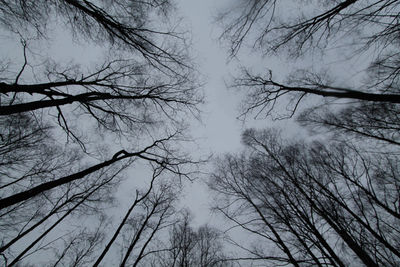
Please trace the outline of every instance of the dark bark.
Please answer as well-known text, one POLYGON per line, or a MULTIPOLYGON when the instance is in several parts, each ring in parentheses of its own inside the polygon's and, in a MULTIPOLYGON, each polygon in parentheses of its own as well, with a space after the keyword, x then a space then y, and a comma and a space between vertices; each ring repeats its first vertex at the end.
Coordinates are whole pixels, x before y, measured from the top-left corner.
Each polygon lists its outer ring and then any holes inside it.
POLYGON ((285 241, 283 241, 279 233, 272 224, 268 222, 264 215, 259 208, 248 196, 244 196, 246 199, 253 207, 264 223, 270 230, 273 234, 277 240, 277 244, 289 258, 289 262, 295 266, 299 267, 299 265, 297 261, 293 256, 289 248, 286 246, 285 241))
POLYGON ((151 210, 147 215, 144 221, 142 223, 141 221, 141 226, 138 232, 136 234, 135 232, 135 237, 130 244, 122 262, 120 266, 122 267, 125 266, 128 259, 132 251, 136 245, 138 241, 139 241, 144 230, 147 226, 148 222, 155 212, 159 203, 154 203, 154 204, 151 210))
POLYGON ((279 89, 283 91, 296 92, 300 92, 317 95, 325 97, 330 97, 350 99, 355 99, 364 101, 381 102, 393 103, 400 104, 400 95, 396 94, 386 94, 368 93, 359 91, 351 90, 343 90, 345 91, 338 90, 334 90, 330 91, 321 89, 316 89, 304 87, 293 87, 275 84, 281 88, 279 89))
POLYGON ((145 257, 144 252, 148 245, 151 241, 156 233, 159 229, 164 218, 165 214, 167 211, 167 209, 165 209, 161 215, 155 227, 152 231, 150 235, 147 239, 145 243, 142 247, 133 265, 131 266, 136 267, 138 263, 145 257))
POLYGON ((4 252, 6 250, 16 242, 35 229, 53 215, 57 213, 58 211, 72 201, 69 199, 49 212, 48 214, 43 217, 37 222, 33 225, 21 233, 20 233, 14 238, 0 248, 0 253, 4 252))
POLYGON ((112 100, 116 99, 125 100, 134 100, 145 99, 158 100, 168 102, 177 102, 180 100, 174 99, 165 99, 160 96, 150 95, 151 94, 139 95, 114 95, 107 93, 93 92, 89 92, 76 95, 67 95, 63 98, 44 100, 35 101, 5 106, 0 106, 0 115, 8 115, 30 111, 34 111, 34 110, 52 107, 58 107, 63 105, 70 104, 77 102, 84 104, 90 105, 91 102, 102 100, 112 100))
POLYGON ((138 157, 147 160, 155 162, 161 165, 166 165, 162 162, 158 162, 158 159, 150 158, 144 155, 147 150, 157 145, 157 143, 162 142, 162 140, 158 140, 148 147, 141 151, 132 153, 127 153, 126 151, 122 150, 115 154, 112 159, 102 162, 84 170, 68 176, 63 177, 53 181, 47 182, 22 192, 13 195, 0 200, 0 209, 2 209, 23 201, 33 197, 39 194, 57 187, 64 184, 69 183, 76 180, 81 179, 88 175, 113 164, 124 159, 134 157, 138 157))
POLYGON ((327 222, 343 240, 353 251, 365 265, 370 267, 374 267, 378 266, 377 264, 370 256, 347 232, 344 228, 342 228, 338 225, 336 223, 329 215, 329 211, 321 209, 324 205, 323 203, 315 203, 313 199, 303 190, 302 186, 298 183, 297 179, 290 174, 290 173, 278 158, 263 144, 259 143, 266 150, 268 154, 279 166, 286 175, 288 179, 291 179, 296 187, 299 191, 308 201, 310 206, 317 211, 319 215, 327 221, 327 222))
POLYGON ((7 266, 14 266, 28 251, 32 248, 44 237, 58 225, 70 214, 83 203, 94 193, 105 184, 103 183, 97 187, 89 193, 71 208, 61 217, 50 227, 46 230, 38 237, 27 247, 7 266))
POLYGON ((131 213, 138 203, 139 203, 149 196, 150 193, 153 187, 153 183, 155 179, 158 175, 154 172, 153 177, 149 188, 147 191, 142 197, 138 198, 138 194, 135 199, 135 200, 132 204, 128 210, 125 215, 114 234, 96 261, 93 266, 95 267, 99 265, 104 257, 107 253, 114 242, 118 236, 121 230, 130 216, 131 213))

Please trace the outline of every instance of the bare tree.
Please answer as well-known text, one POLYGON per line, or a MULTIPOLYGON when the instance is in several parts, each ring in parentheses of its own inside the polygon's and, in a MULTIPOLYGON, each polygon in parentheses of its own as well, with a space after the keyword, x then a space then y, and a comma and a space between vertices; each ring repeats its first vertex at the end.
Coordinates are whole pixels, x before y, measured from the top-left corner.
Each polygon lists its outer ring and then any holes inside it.
MULTIPOLYGON (((75 195, 72 199, 67 199, 67 201, 54 209, 46 216, 40 219, 36 224, 30 225, 29 222, 23 227, 19 235, 2 247, 2 251, 7 251, 7 254, 14 255, 12 245, 21 238, 25 238, 31 234, 34 236, 39 233, 39 237, 34 237, 32 242, 26 244, 27 246, 15 256, 11 262, 6 266, 12 266, 16 264, 26 257, 44 249, 47 249, 49 245, 58 240, 58 238, 43 245, 42 244, 43 240, 57 227, 59 226, 74 213, 79 213, 82 215, 88 214, 89 202, 96 201, 95 197, 92 201, 91 197, 96 194, 109 193, 105 190, 105 186, 115 178, 116 174, 115 174, 110 177, 105 177, 103 181, 96 186, 92 186, 86 191, 81 193, 79 197, 75 195), (83 205, 85 205, 85 209, 81 210, 80 209, 83 205), (27 226, 31 226, 25 231, 23 230, 27 226), (50 221, 48 226, 43 223, 50 221)), ((95 210, 97 215, 101 215, 98 205, 95 210)))
POLYGON ((14 32, 34 31, 39 36, 48 36, 48 29, 51 28, 54 16, 58 16, 59 22, 64 23, 75 34, 93 41, 98 41, 110 44, 117 48, 127 49, 146 59, 151 65, 168 70, 174 70, 174 65, 185 67, 184 55, 181 47, 176 47, 173 43, 183 41, 180 32, 174 32, 174 27, 168 28, 168 23, 161 25, 153 20, 159 17, 166 22, 174 7, 171 1, 146 0, 138 3, 124 0, 112 2, 106 1, 99 1, 95 2, 89 1, 67 0, 58 2, 36 1, 25 0, 17 3, 12 1, 3 1, 0 16, 2 25, 14 32))
MULTIPOLYGON (((69 1, 29 1, 2 1, 0 9, 0 26, 11 39, 20 41, 22 61, 17 60, 1 66, 0 72, 0 201, 2 222, 0 228, 3 237, 0 250, 7 265, 29 264, 30 256, 49 250, 54 252, 49 261, 53 264, 87 265, 96 260, 98 250, 104 243, 102 224, 105 209, 112 205, 117 187, 129 169, 136 167, 161 169, 176 178, 189 177, 196 162, 191 160, 189 156, 175 148, 176 142, 185 141, 185 125, 184 118, 188 115, 196 117, 199 113, 197 106, 202 100, 196 72, 188 54, 186 34, 173 19, 174 6, 171 1, 69 1), (68 62, 57 62, 51 58, 46 58, 35 47, 35 42, 47 42, 60 24, 71 30, 71 38, 85 42, 85 46, 101 45, 104 52, 94 68, 68 62), (77 231, 70 228, 67 222, 74 222, 79 215, 99 223, 101 227, 95 230, 92 225, 79 225, 77 231), (54 232, 56 228, 65 235, 59 236, 54 232), (91 242, 85 243, 84 236, 91 242)), ((137 199, 156 206, 157 210, 143 223, 144 227, 128 247, 124 263, 130 262, 139 242, 142 249, 137 255, 135 266, 146 254, 146 247, 164 223, 172 204, 166 205, 154 191, 137 199), (162 213, 160 206, 168 206, 168 212, 162 213)), ((163 197, 172 199, 172 194, 163 197)))
POLYGON ((157 168, 153 172, 153 176, 151 180, 150 185, 146 192, 141 193, 137 190, 135 200, 134 200, 109 241, 94 264, 94 266, 98 266, 117 239, 119 235, 130 231, 127 230, 122 231, 124 227, 127 227, 134 222, 136 229, 127 251, 121 265, 125 265, 128 259, 132 253, 133 249, 140 249, 140 252, 137 256, 134 265, 138 264, 146 255, 145 250, 154 237, 156 233, 162 229, 168 220, 166 219, 173 214, 173 203, 176 199, 177 196, 172 192, 172 186, 167 186, 163 185, 153 186, 156 182, 156 178, 162 174, 163 169, 157 168), (146 210, 146 216, 142 215, 139 213, 135 214, 134 209, 140 209, 140 206, 146 210), (155 224, 152 229, 151 224, 156 220, 155 224), (144 218, 143 220, 133 218, 144 218), (147 238, 145 242, 141 241, 147 238))
MULTIPOLYGON (((257 50, 264 54, 276 54, 289 57, 294 61, 299 57, 312 55, 316 56, 319 52, 322 61, 325 52, 334 49, 338 49, 349 52, 352 56, 366 51, 369 55, 370 63, 364 83, 355 82, 348 86, 344 85, 325 72, 321 73, 303 69, 289 76, 286 82, 275 79, 271 72, 264 74, 256 74, 245 67, 242 74, 232 82, 233 86, 247 88, 249 98, 245 102, 244 114, 254 110, 257 115, 271 115, 272 110, 277 108, 278 104, 287 105, 288 113, 280 114, 279 118, 293 115, 301 102, 311 95, 336 99, 343 99, 351 101, 393 103, 398 104, 400 100, 397 83, 398 63, 397 35, 399 6, 397 1, 359 1, 355 0, 339 1, 296 1, 292 3, 280 2, 273 0, 261 1, 237 1, 233 8, 220 14, 219 18, 224 27, 221 38, 227 40, 230 46, 231 55, 235 56, 244 44, 251 44, 257 50), (371 49, 376 50, 372 54, 371 49)), ((350 62, 341 60, 339 64, 347 64, 350 62)))
MULTIPOLYGON (((58 203, 46 216, 40 218, 38 222, 28 222, 17 237, 1 247, 1 251, 7 260, 6 265, 11 266, 17 265, 24 260, 35 254, 45 253, 46 257, 46 263, 55 266, 62 264, 81 266, 93 263, 96 267, 106 258, 105 262, 114 264, 117 257, 115 251, 117 249, 124 252, 124 256, 121 260, 121 265, 131 264, 138 265, 143 259, 152 254, 148 247, 153 245, 153 240, 157 238, 159 234, 171 225, 171 217, 175 214, 173 204, 178 196, 176 192, 174 182, 167 186, 163 181, 154 180, 168 169, 156 167, 147 192, 136 191, 136 197, 127 213, 109 240, 107 234, 113 227, 110 220, 99 204, 106 202, 111 195, 111 188, 116 185, 115 176, 102 179, 102 182, 95 187, 91 186, 84 192, 71 196, 62 203, 58 203), (21 252, 18 246, 12 246, 20 240, 26 240, 25 247, 21 252), (127 245, 120 245, 121 239, 126 241, 127 245), (83 217, 88 221, 88 225, 83 224, 83 217), (77 216, 81 218, 79 223, 76 222, 77 216), (99 228, 92 228, 97 223, 99 228), (55 228, 60 229, 57 234, 55 228), (77 226, 70 227, 71 223, 77 226), (105 223, 106 218, 110 223, 105 223), (109 250, 113 246, 114 250, 109 250), (48 251, 53 250, 53 254, 48 251), (29 240, 34 237, 33 241, 29 240)), ((104 175, 110 175, 111 171, 103 171, 104 175)))
POLYGON ((189 162, 187 161, 183 162, 178 159, 170 158, 166 155, 160 156, 150 150, 153 148, 159 148, 161 143, 161 148, 163 149, 162 143, 173 138, 173 134, 166 139, 162 140, 157 140, 149 146, 138 152, 129 153, 124 150, 117 152, 111 159, 95 165, 76 173, 47 182, 33 187, 25 191, 17 193, 11 196, 5 197, 0 200, 0 209, 2 209, 11 206, 40 194, 49 190, 85 177, 90 174, 107 167, 121 160, 136 157, 155 163, 162 167, 164 167, 176 174, 181 175, 186 175, 180 171, 178 166, 189 162))
POLYGON ((127 266, 131 258, 134 258, 133 262, 133 266, 137 266, 147 254, 148 248, 152 240, 155 239, 155 234, 169 226, 171 222, 170 216, 174 214, 172 204, 176 199, 176 197, 171 186, 165 185, 161 185, 153 194, 149 195, 148 199, 141 203, 141 207, 143 211, 142 215, 130 220, 131 232, 128 236, 131 236, 130 240, 128 239, 126 252, 124 254, 120 266, 127 266), (136 257, 133 257, 136 253, 136 257))
POLYGON ((103 239, 104 239, 105 225, 100 223, 94 230, 90 229, 79 229, 78 233, 72 236, 70 234, 65 241, 64 239, 63 249, 55 252, 57 260, 52 266, 68 265, 75 266, 86 266, 90 264, 94 261, 93 254, 102 243, 103 239))
MULTIPOLYGON (((43 224, 57 216, 61 216, 34 241, 11 262, 10 267, 25 257, 26 254, 47 236, 49 235, 51 231, 74 213, 79 212, 80 207, 87 213, 90 209, 95 213, 101 214, 101 207, 108 203, 112 197, 112 190, 118 183, 118 179, 113 179, 131 165, 136 162, 136 158, 150 162, 159 168, 174 175, 183 176, 190 175, 183 171, 182 167, 191 161, 182 160, 181 158, 175 158, 166 147, 165 140, 158 140, 149 147, 145 149, 146 151, 130 155, 124 151, 118 153, 110 160, 71 175, 45 182, 26 190, 1 199, 2 207, 2 229, 8 233, 9 240, 2 244, 1 251, 9 255, 13 255, 13 245, 18 241, 32 234, 34 235, 43 224), (97 197, 90 196, 95 192, 97 197), (160 154, 161 150, 165 151, 160 154)), ((28 254, 35 253, 41 249, 37 249, 28 254)), ((146 198, 148 193, 140 199, 146 198)), ((164 221, 160 219, 160 223, 164 221)))
POLYGON ((173 4, 169 1, 143 1, 137 4, 127 1, 107 2, 73 1, 54 3, 43 1, 22 1, 18 3, 6 0, 0 10, 1 24, 7 29, 18 32, 23 48, 23 61, 19 70, 11 72, 13 65, 4 70, 0 85, 2 101, 0 115, 4 116, 23 112, 47 109, 64 131, 85 149, 89 144, 82 135, 82 125, 76 126, 75 120, 83 119, 88 120, 86 125, 97 124, 100 131, 110 134, 134 136, 138 130, 143 131, 166 120, 170 123, 182 122, 182 117, 177 115, 184 113, 198 114, 196 105, 201 101, 201 94, 197 91, 196 76, 186 52, 185 34, 178 31, 177 27, 168 22, 168 12, 173 12, 173 4), (65 22, 77 37, 87 37, 89 42, 102 42, 105 47, 115 51, 95 68, 88 70, 70 63, 65 67, 63 63, 35 57, 35 52, 30 52, 29 43, 35 40, 24 40, 24 35, 31 32, 37 33, 39 37, 47 37, 56 16, 58 20, 55 24, 65 22), (34 73, 34 78, 28 70, 34 73))
POLYGON ((287 78, 282 82, 272 70, 262 73, 253 72, 250 66, 244 66, 241 74, 232 81, 232 87, 246 88, 246 98, 243 102, 243 115, 254 113, 258 116, 271 116, 278 119, 292 117, 303 103, 306 108, 297 119, 301 124, 309 129, 326 133, 320 142, 281 140, 279 132, 247 130, 242 136, 247 149, 244 155, 228 155, 217 163, 217 172, 211 177, 210 186, 219 197, 215 208, 233 223, 234 227, 240 227, 256 238, 256 245, 249 247, 239 243, 234 243, 247 252, 240 260, 264 260, 276 265, 357 266, 361 264, 368 266, 395 266, 399 264, 398 243, 399 238, 398 219, 399 194, 398 189, 398 119, 399 110, 398 69, 398 37, 397 32, 400 7, 398 1, 294 1, 236 1, 234 7, 220 14, 219 18, 224 28, 221 38, 227 40, 230 46, 231 57, 240 57, 239 49, 248 43, 263 56, 276 55, 289 58, 295 64, 298 59, 310 56, 317 59, 315 66, 280 75, 287 78), (366 56, 367 66, 354 66, 366 77, 361 81, 348 75, 346 82, 329 66, 344 67, 351 63, 354 56, 366 56), (324 65, 332 50, 348 55, 334 60, 338 64, 324 65))
POLYGON ((182 121, 178 113, 198 114, 196 105, 201 102, 201 96, 198 91, 193 73, 181 71, 179 75, 171 75, 156 69, 152 69, 152 66, 133 59, 120 59, 116 58, 100 63, 99 67, 89 72, 82 70, 78 67, 63 67, 51 64, 42 70, 38 67, 37 71, 43 72, 41 81, 22 83, 18 81, 20 75, 24 73, 23 67, 16 78, 10 77, 10 82, 0 82, 0 88, 2 96, 2 104, 0 108, 0 116, 6 116, 14 114, 45 109, 50 109, 49 113, 56 118, 55 122, 66 132, 67 136, 78 142, 83 149, 90 144, 84 141, 88 136, 81 136, 82 130, 73 122, 77 119, 84 119, 88 121, 88 125, 96 125, 98 129, 106 133, 115 135, 120 138, 138 132, 167 120, 176 127, 182 121))
POLYGON ((399 236, 398 222, 399 218, 398 166, 393 163, 397 161, 394 155, 379 156, 367 153, 343 143, 322 144, 317 142, 311 144, 281 140, 277 132, 248 130, 242 135, 249 150, 242 156, 228 156, 219 162, 217 170, 210 182, 211 188, 217 192, 220 200, 216 202, 216 209, 236 225, 263 241, 262 245, 251 248, 242 247, 249 253, 248 259, 255 259, 296 266, 307 264, 322 266, 344 266, 364 264, 368 266, 395 266, 399 264, 400 256, 397 247, 399 236))
POLYGON ((304 127, 314 131, 316 130, 334 134, 344 139, 354 141, 355 139, 373 146, 379 144, 386 147, 382 152, 387 152, 396 148, 399 144, 399 138, 398 133, 399 127, 398 123, 399 119, 399 108, 397 104, 379 103, 361 103, 359 104, 350 106, 338 111, 323 107, 308 110, 302 113, 297 119, 304 127))
POLYGON ((155 266, 176 266, 180 267, 195 266, 200 266, 204 267, 213 266, 233 266, 226 259, 224 252, 223 236, 221 232, 214 228, 207 225, 200 226, 199 228, 195 229, 191 226, 191 215, 187 210, 183 210, 180 217, 176 218, 177 222, 173 225, 170 228, 169 240, 162 246, 157 248, 152 252, 151 263, 155 266))
POLYGON ((244 102, 244 110, 242 116, 252 112, 256 112, 256 116, 268 116, 272 115, 272 111, 280 105, 286 105, 286 112, 276 118, 289 118, 293 116, 297 110, 301 102, 306 96, 311 95, 325 97, 330 97, 336 99, 354 100, 364 102, 380 103, 389 105, 394 104, 398 105, 400 102, 400 96, 397 92, 393 93, 365 92, 356 88, 348 88, 336 86, 328 81, 324 81, 324 78, 314 73, 303 73, 304 77, 290 77, 288 84, 278 82, 273 79, 271 70, 266 76, 259 75, 255 75, 245 69, 242 76, 233 81, 232 87, 249 88, 250 92, 244 102))

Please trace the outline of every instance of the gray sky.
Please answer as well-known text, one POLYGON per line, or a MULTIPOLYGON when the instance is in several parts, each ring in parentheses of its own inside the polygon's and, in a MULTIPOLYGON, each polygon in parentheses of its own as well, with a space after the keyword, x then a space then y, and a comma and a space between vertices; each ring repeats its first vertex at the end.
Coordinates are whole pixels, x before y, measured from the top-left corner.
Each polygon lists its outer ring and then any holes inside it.
MULTIPOLYGON (((245 124, 236 118, 240 114, 239 107, 243 95, 233 89, 228 89, 225 83, 229 83, 230 78, 237 70, 239 66, 238 60, 227 61, 227 51, 217 39, 220 31, 219 26, 213 23, 213 17, 217 11, 229 7, 230 1, 225 0, 221 1, 207 0, 200 1, 192 0, 178 0, 180 11, 192 32, 194 53, 201 73, 205 76, 206 83, 204 87, 206 102, 203 110, 202 123, 195 123, 191 130, 193 136, 196 140, 200 149, 194 154, 206 155, 211 153, 215 156, 219 156, 225 153, 240 152, 241 147, 240 140, 241 132, 247 127, 263 127, 277 125, 283 126, 287 129, 293 129, 297 127, 290 121, 273 122, 269 120, 248 120, 245 124)), ((206 223, 218 224, 218 218, 213 217, 208 210, 212 201, 205 185, 200 180, 186 186, 182 204, 188 206, 196 216, 194 222, 199 225, 206 223)), ((265 69, 266 60, 254 55, 250 55, 248 49, 245 49, 246 56, 239 57, 242 63, 253 66, 258 69, 265 69)), ((284 69, 282 62, 275 58, 270 58, 266 61, 268 66, 272 66, 278 71, 284 69)), ((212 160, 206 169, 211 170, 212 160)))
MULTIPOLYGON (((240 146, 240 136, 242 125, 240 121, 236 120, 236 116, 238 113, 238 107, 239 99, 233 91, 226 88, 225 80, 227 80, 232 69, 231 63, 228 67, 226 51, 220 45, 217 40, 218 34, 218 27, 213 24, 213 15, 215 15, 217 9, 224 5, 228 1, 221 1, 205 0, 201 1, 191 0, 179 0, 179 5, 180 11, 188 25, 192 31, 192 40, 195 58, 206 83, 204 89, 206 102, 203 108, 202 122, 195 122, 192 127, 191 132, 196 141, 199 148, 194 154, 207 155, 211 153, 216 156, 226 152, 232 152, 237 150, 240 146)), ((206 186, 200 180, 193 183, 187 183, 186 185, 182 204, 189 207, 195 216, 194 223, 198 225, 217 221, 212 219, 209 210, 211 197, 208 193, 206 186)))
POLYGON ((199 125, 193 129, 193 134, 207 139, 203 142, 206 148, 216 152, 234 151, 239 144, 240 124, 235 118, 235 114, 237 114, 237 99, 233 93, 226 88, 224 81, 227 77, 230 71, 226 61, 227 57, 226 53, 217 41, 218 31, 218 27, 213 24, 212 17, 215 12, 216 8, 223 6, 223 1, 218 1, 206 0, 202 1, 188 0, 180 0, 179 5, 182 13, 192 30, 194 52, 201 73, 205 76, 206 84, 204 88, 206 99, 206 105, 204 106, 203 125, 199 125))

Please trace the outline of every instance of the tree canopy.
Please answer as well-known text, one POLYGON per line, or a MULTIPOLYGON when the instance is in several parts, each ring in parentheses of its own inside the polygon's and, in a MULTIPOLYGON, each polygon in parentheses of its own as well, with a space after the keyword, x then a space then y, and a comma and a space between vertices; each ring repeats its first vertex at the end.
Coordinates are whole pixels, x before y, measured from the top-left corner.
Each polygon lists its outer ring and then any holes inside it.
POLYGON ((273 66, 265 65, 257 74, 256 66, 242 64, 241 72, 232 79, 230 86, 244 90, 242 115, 265 119, 289 119, 294 117, 301 126, 309 130, 309 135, 302 138, 284 129, 244 130, 242 139, 245 147, 241 153, 226 154, 217 161, 208 185, 215 193, 214 208, 232 223, 228 229, 241 228, 255 241, 247 243, 232 241, 243 253, 237 260, 264 262, 269 265, 311 266, 399 266, 399 207, 398 138, 399 90, 398 81, 399 1, 285 1, 263 0, 259 1, 235 1, 231 8, 220 13, 218 18, 223 27, 221 39, 229 45, 231 59, 240 61, 249 45, 252 52, 265 58, 279 56, 295 67, 293 72, 276 74, 273 66), (355 58, 364 58, 365 65, 357 65, 355 58), (313 58, 311 68, 307 64, 307 58, 313 58), (344 69, 354 73, 343 73, 337 69, 344 69))
POLYGON ((33 263, 38 264, 86 266, 95 263, 106 262, 123 266, 131 262, 138 264, 147 254, 149 245, 169 223, 170 218, 175 212, 173 206, 177 198, 180 178, 191 178, 198 162, 178 148, 180 142, 187 141, 186 122, 187 117, 197 118, 202 97, 196 71, 188 51, 186 30, 178 26, 179 20, 172 16, 176 9, 171 1, 74 1, 0 1, 0 25, 3 35, 19 49, 22 59, 7 62, 7 55, 2 55, 0 75, 0 154, 0 199, 2 243, 0 249, 3 263, 7 266, 33 263), (44 52, 43 45, 48 46, 61 26, 68 31, 63 34, 74 41, 77 50, 85 46, 101 47, 96 64, 65 62, 44 52), (122 202, 130 202, 131 197, 133 204, 114 235, 104 229, 116 227, 118 219, 109 213, 111 209, 122 202), (139 188, 143 180, 151 184, 147 191, 139 188), (121 185, 132 192, 120 197, 121 185), (119 264, 116 255, 118 249, 125 252, 119 264), (41 262, 36 262, 33 255, 46 255, 41 262), (78 216, 83 219, 76 225, 78 216))
POLYGON ((228 84, 244 91, 240 116, 246 120, 251 115, 265 123, 278 119, 287 119, 296 123, 296 131, 305 128, 308 134, 301 135, 284 128, 244 129, 242 135, 243 150, 209 158, 215 166, 202 165, 205 161, 191 157, 184 144, 190 141, 190 121, 199 118, 204 97, 197 67, 191 55, 190 32, 180 20, 177 3, 171 0, 95 0, 19 1, 1 0, 0 5, 0 36, 14 48, 0 55, 0 261, 6 266, 199 266, 335 266, 400 266, 400 144, 399 35, 400 3, 392 0, 324 0, 320 1, 234 0, 216 16, 221 30, 220 40, 228 45, 228 60, 240 67, 228 84), (222 216, 218 229, 209 224, 194 226, 190 213, 181 202, 182 181, 192 179, 207 176, 209 189, 213 195, 213 211, 222 216), (64 54, 67 59, 47 51, 57 41, 70 43, 64 54), (250 54, 258 57, 263 66, 246 59, 250 54), (96 58, 88 60, 87 48, 96 58))

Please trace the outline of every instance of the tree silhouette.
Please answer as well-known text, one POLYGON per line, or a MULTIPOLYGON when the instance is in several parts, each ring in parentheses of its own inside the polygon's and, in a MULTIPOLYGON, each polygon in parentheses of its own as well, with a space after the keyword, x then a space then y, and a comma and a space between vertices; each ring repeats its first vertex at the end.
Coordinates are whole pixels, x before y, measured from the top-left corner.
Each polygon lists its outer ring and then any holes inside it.
MULTIPOLYGON (((354 102, 399 103, 398 80, 398 50, 395 44, 399 41, 395 30, 398 26, 398 3, 391 1, 359 1, 355 0, 341 1, 324 1, 304 3, 303 1, 294 1, 290 6, 274 0, 264 0, 262 1, 237 1, 229 11, 220 13, 219 19, 223 26, 223 31, 221 38, 227 41, 230 47, 231 56, 235 57, 244 44, 251 44, 256 50, 265 55, 278 55, 289 58, 293 63, 300 57, 306 57, 310 56, 320 58, 322 63, 326 53, 332 50, 348 53, 352 58, 363 53, 367 53, 370 66, 366 69, 359 69, 355 71, 366 71, 365 82, 354 82, 349 85, 343 85, 340 80, 333 78, 335 74, 326 65, 327 71, 316 71, 304 68, 290 75, 286 81, 280 81, 273 77, 272 70, 263 75, 251 70, 251 66, 244 67, 242 74, 232 81, 232 86, 246 88, 248 98, 245 102, 243 114, 254 112, 259 116, 267 116, 272 115, 272 109, 278 112, 277 118, 293 116, 301 103, 311 96, 317 96, 331 99, 340 99, 354 102), (282 105, 287 105, 286 114, 278 107, 282 105)), ((339 59, 336 65, 352 64, 351 60, 339 59)), ((325 67, 317 65, 314 69, 322 69, 325 67)))
MULTIPOLYGON (((176 148, 178 142, 187 141, 185 130, 188 116, 197 117, 199 112, 197 106, 202 100, 196 73, 188 53, 186 41, 187 35, 173 19, 174 5, 169 1, 83 1, 68 0, 59 2, 39 1, 3 1, 0 10, 0 26, 11 40, 21 41, 16 47, 21 46, 22 61, 15 60, 6 65, 6 54, 0 69, 0 196, 2 222, 0 226, 3 237, 0 250, 6 265, 30 264, 33 255, 49 250, 48 263, 56 265, 66 264, 87 265, 99 258, 99 249, 107 239, 103 229, 113 219, 103 211, 115 205, 115 201, 127 198, 115 194, 124 176, 134 170, 161 169, 163 175, 177 178, 190 177, 197 162, 176 148), (89 47, 96 45, 101 46, 102 52, 94 66, 79 65, 72 62, 63 62, 47 57, 43 48, 34 45, 51 43, 52 33, 60 25, 64 25, 74 38, 89 47), (69 226, 76 216, 92 221, 91 225, 81 225, 75 229, 69 226), (91 242, 85 244, 82 237, 86 237, 91 242)), ((151 232, 156 233, 163 224, 166 214, 161 216, 156 204, 159 227, 152 218, 143 223, 144 227, 136 242, 131 243, 125 258, 126 264, 139 242, 143 249, 142 254, 147 253, 142 242, 151 232)), ((150 205, 151 201, 159 198, 153 193, 143 196, 143 201, 150 205)), ((144 256, 139 254, 138 261, 144 256)))
POLYGON ((323 144, 318 142, 306 143, 290 141, 279 138, 279 132, 268 130, 259 131, 247 130, 242 136, 248 150, 242 155, 228 155, 217 163, 217 171, 210 181, 210 186, 217 194, 219 201, 215 202, 216 209, 231 221, 259 239, 258 246, 247 248, 253 259, 269 261, 274 264, 290 264, 294 266, 304 264, 323 266, 345 266, 363 264, 367 266, 389 265, 394 266, 399 263, 400 255, 396 247, 399 237, 396 225, 399 219, 398 169, 395 164, 397 155, 379 155, 361 150, 342 142, 334 142, 323 144))

